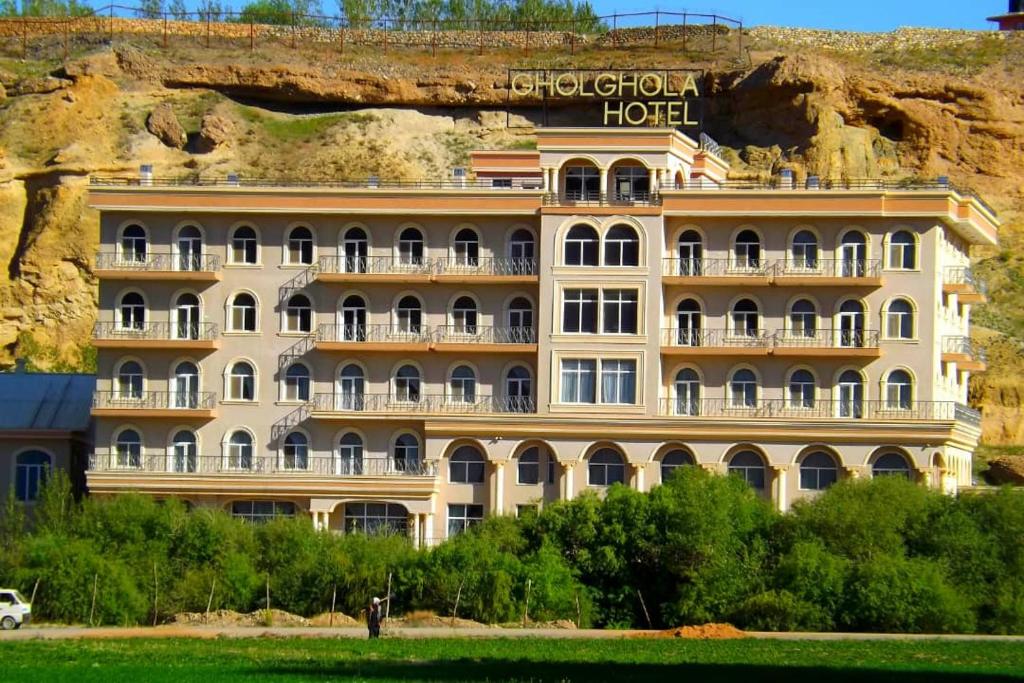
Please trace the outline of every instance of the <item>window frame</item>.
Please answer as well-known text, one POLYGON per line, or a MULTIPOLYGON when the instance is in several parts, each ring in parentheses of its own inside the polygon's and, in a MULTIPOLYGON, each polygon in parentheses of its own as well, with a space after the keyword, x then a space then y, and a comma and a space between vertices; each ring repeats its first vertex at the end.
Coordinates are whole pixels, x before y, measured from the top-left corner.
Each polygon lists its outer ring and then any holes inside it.
POLYGON ((229 232, 226 246, 227 254, 225 261, 225 267, 258 267, 262 265, 261 232, 256 226, 248 223, 234 225, 229 232), (235 242, 238 238, 237 233, 247 228, 253 232, 253 238, 244 237, 240 239, 244 240, 242 247, 244 254, 243 260, 236 260, 236 247, 235 242), (248 244, 251 240, 253 252, 253 260, 248 260, 248 244))

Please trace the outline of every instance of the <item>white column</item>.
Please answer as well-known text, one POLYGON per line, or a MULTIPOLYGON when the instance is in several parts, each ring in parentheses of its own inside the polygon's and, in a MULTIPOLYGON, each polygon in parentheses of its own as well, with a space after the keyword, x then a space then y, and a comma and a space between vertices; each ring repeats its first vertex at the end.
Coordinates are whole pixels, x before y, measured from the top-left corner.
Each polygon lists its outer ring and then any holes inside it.
POLYGON ((574 492, 574 480, 573 473, 575 468, 576 462, 562 463, 563 469, 563 500, 572 500, 574 492))
POLYGON ((607 168, 601 168, 600 173, 599 190, 601 198, 606 198, 608 195, 608 178, 609 174, 607 168))
POLYGON ((312 511, 311 515, 312 517, 312 522, 314 530, 320 530, 320 511, 312 511))
POLYGON ((549 191, 550 183, 549 168, 545 167, 541 167, 542 177, 542 188, 545 192, 549 191))
POLYGON ((644 463, 633 464, 634 472, 634 485, 636 490, 642 492, 645 490, 645 476, 646 464, 644 463))
POLYGON ((551 183, 549 192, 556 194, 556 195, 560 193, 560 186, 559 171, 557 167, 553 167, 551 170, 551 183))
POLYGON ((330 529, 330 511, 321 511, 321 529, 326 531, 330 529))
POLYGON ((423 531, 423 546, 428 547, 434 543, 434 517, 433 513, 426 513, 424 516, 423 531))
POLYGON ((410 515, 412 544, 414 548, 420 548, 420 517, 419 513, 414 513, 410 515))
POLYGON ((782 466, 773 468, 775 474, 773 484, 773 497, 776 508, 781 512, 786 512, 789 506, 787 486, 787 478, 788 466, 782 466))
POLYGON ((504 477, 505 461, 497 461, 493 463, 494 469, 494 479, 493 496, 491 508, 494 515, 502 515, 504 512, 504 477))

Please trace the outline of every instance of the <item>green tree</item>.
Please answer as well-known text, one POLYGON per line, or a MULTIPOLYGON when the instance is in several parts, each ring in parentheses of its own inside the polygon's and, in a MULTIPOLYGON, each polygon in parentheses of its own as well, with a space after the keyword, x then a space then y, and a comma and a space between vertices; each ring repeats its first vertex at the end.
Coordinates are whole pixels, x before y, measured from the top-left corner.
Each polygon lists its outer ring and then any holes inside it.
POLYGON ((34 521, 37 528, 46 533, 65 536, 72 532, 78 507, 74 496, 71 481, 65 469, 56 468, 51 470, 45 482, 40 486, 39 497, 34 510, 34 521))
POLYGON ((163 0, 141 0, 136 10, 137 13, 140 17, 148 19, 157 19, 161 17, 163 13, 163 0))
POLYGON ((182 21, 186 20, 188 17, 188 10, 183 0, 171 0, 168 6, 168 12, 175 20, 182 21))

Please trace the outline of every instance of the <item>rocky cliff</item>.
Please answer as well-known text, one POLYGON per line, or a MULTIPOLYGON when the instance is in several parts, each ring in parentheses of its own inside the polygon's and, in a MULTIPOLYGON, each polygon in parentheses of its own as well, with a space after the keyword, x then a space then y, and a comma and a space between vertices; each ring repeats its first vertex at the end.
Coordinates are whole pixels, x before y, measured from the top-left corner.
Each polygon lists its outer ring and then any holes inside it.
MULTIPOLYGON (((526 111, 515 115, 523 127, 507 128, 504 110, 506 68, 522 65, 522 59, 452 53, 444 57, 349 55, 343 62, 291 54, 230 54, 120 46, 79 55, 63 63, 0 60, 0 345, 5 363, 26 354, 38 365, 63 367, 89 364, 88 340, 95 313, 96 282, 90 270, 97 243, 97 216, 84 205, 88 175, 98 173, 134 173, 140 163, 153 163, 159 175, 219 177, 235 171, 250 176, 321 180, 372 175, 409 179, 432 178, 465 161, 468 150, 478 147, 529 147, 533 140, 526 111)), ((980 340, 994 351, 990 371, 977 379, 971 395, 986 408, 985 438, 994 443, 1024 443, 1018 380, 1024 376, 1023 338, 1024 252, 1019 247, 1024 188, 1024 71, 1009 42, 998 55, 979 57, 958 43, 967 66, 932 60, 928 50, 901 54, 845 53, 802 44, 798 49, 780 45, 777 31, 771 45, 756 46, 747 64, 697 64, 679 51, 591 49, 571 63, 705 68, 707 131, 724 145, 737 177, 764 176, 784 168, 825 177, 949 177, 978 190, 1000 211, 1005 224, 1002 247, 975 256, 993 288, 992 301, 976 312, 980 340)))

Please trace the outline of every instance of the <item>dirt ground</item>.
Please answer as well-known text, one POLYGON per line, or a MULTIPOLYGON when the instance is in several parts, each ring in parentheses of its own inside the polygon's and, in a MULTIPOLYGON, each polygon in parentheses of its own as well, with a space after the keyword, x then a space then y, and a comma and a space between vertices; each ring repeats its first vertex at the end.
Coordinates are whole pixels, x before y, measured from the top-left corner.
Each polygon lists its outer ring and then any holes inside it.
POLYGON ((748 634, 730 624, 722 624, 711 623, 703 625, 685 626, 672 629, 657 631, 640 631, 636 637, 655 638, 675 638, 709 640, 746 638, 748 634))

